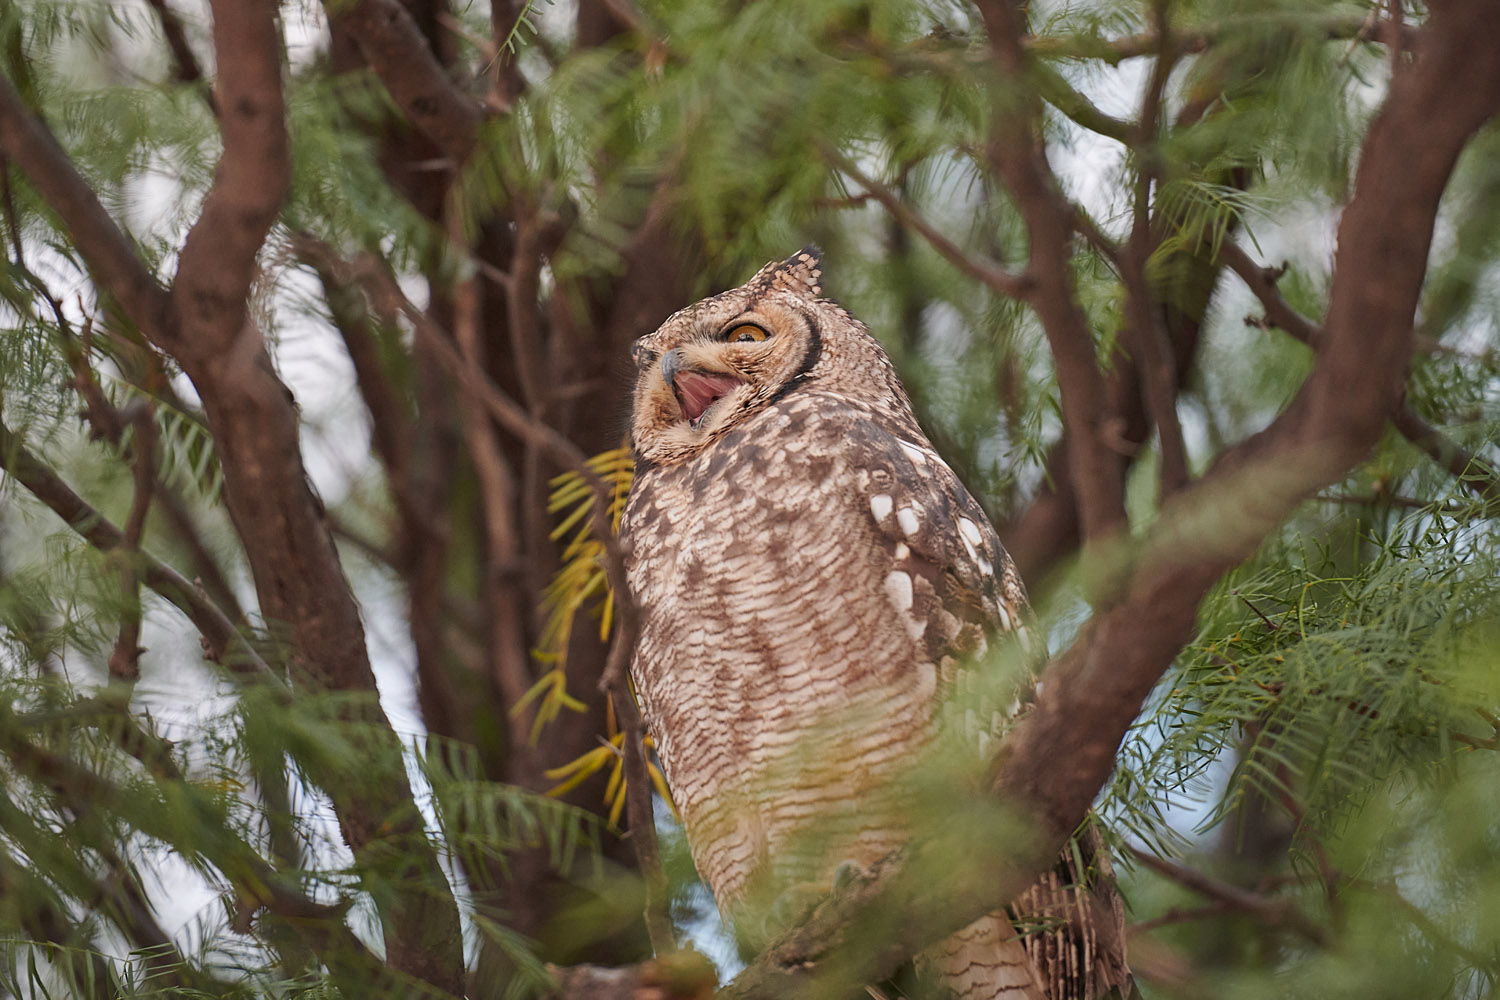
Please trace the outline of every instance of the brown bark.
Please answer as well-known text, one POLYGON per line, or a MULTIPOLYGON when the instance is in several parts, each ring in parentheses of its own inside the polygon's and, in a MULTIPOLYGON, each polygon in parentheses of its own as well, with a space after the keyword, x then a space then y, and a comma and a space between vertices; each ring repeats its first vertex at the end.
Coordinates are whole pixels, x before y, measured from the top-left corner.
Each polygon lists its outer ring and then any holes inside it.
POLYGON ((1417 300, 1439 199, 1460 150, 1477 129, 1500 110, 1500 56, 1489 42, 1500 30, 1500 9, 1481 0, 1438 6, 1416 43, 1416 60, 1398 76, 1365 141, 1352 200, 1341 219, 1324 349, 1294 402, 1270 427, 1227 452, 1207 475, 1175 497, 1145 546, 1118 604, 1090 621, 1074 644, 1048 669, 1034 707, 1002 744, 995 786, 1005 802, 1029 818, 1033 828, 1005 858, 976 857, 961 843, 924 842, 815 912, 809 921, 772 946, 721 995, 727 997, 808 996, 816 983, 876 981, 925 945, 1001 904, 1029 884, 1084 815, 1111 769, 1120 740, 1145 699, 1191 633, 1198 602, 1221 573, 1243 558, 1303 499, 1342 476, 1368 453, 1401 398, 1417 300), (901 921, 876 940, 850 930, 859 915, 901 913, 901 921), (932 871, 948 871, 947 891, 933 891, 932 871), (974 859, 975 869, 952 873, 957 858, 974 859))
POLYGON ((344 837, 361 863, 373 863, 383 839, 401 838, 413 869, 396 881, 382 913, 390 965, 454 994, 462 990, 462 957, 456 906, 425 834, 402 769, 400 747, 379 706, 359 614, 301 460, 297 411, 245 309, 259 250, 282 205, 290 178, 282 95, 280 41, 272 2, 214 4, 214 36, 218 67, 217 91, 224 150, 200 217, 187 236, 170 293, 156 282, 44 126, 27 114, 8 83, 0 84, 0 141, 70 230, 98 283, 156 345, 179 360, 204 403, 224 472, 224 498, 249 560, 263 614, 272 625, 283 628, 297 679, 315 686, 368 694, 357 714, 380 748, 367 772, 311 775, 332 796, 344 837))
MULTIPOLYGON (((1106 379, 1110 434, 1124 476, 1142 452, 1154 422, 1150 411, 1173 409, 1192 365, 1222 263, 1210 241, 1204 240, 1159 262, 1146 288, 1140 266, 1141 246, 1128 255, 1113 246, 1107 248, 1124 278, 1136 286, 1129 295, 1131 326, 1152 325, 1159 330, 1142 351, 1114 352, 1106 379), (1167 345, 1164 351, 1156 343, 1164 333, 1167 345), (1153 316, 1142 312, 1149 299, 1153 316), (1148 390, 1157 398, 1148 408, 1148 390)), ((1043 482, 1029 503, 998 530, 1023 578, 1040 585, 1079 545, 1079 513, 1068 460, 1072 429, 1066 426, 1045 461, 1043 482)), ((1270 46, 1248 57, 1242 52, 1211 54, 1195 66, 1186 101, 1172 126, 1178 135, 1256 93, 1277 50, 1270 46)), ((1244 191, 1254 181, 1255 171, 1243 165, 1213 168, 1206 179, 1244 191)), ((1145 253, 1155 252, 1155 242, 1170 234, 1169 223, 1156 211, 1148 221, 1145 253)), ((1192 38, 1174 35, 1173 51, 1186 52, 1192 38)), ((1127 329, 1120 339, 1134 343, 1136 336, 1127 329)), ((1232 221, 1224 236, 1225 240, 1239 228, 1232 221)), ((1196 172, 1207 165, 1195 163, 1187 167, 1196 172)), ((1132 227, 1132 236, 1141 232, 1138 220, 1132 227)), ((1093 235, 1086 219, 1081 231, 1093 235)), ((1046 48, 1037 39, 1032 52, 1046 48)), ((1184 455, 1175 464, 1185 469, 1184 455)), ((1181 479, 1181 471, 1168 478, 1181 479)))
POLYGON ((465 162, 477 139, 484 116, 477 102, 453 84, 420 27, 399 0, 358 0, 352 3, 326 3, 333 30, 354 41, 367 63, 375 71, 409 121, 437 145, 455 168, 465 162))
MULTIPOLYGON (((1034 284, 1028 300, 1040 319, 1054 357, 1064 420, 1073 437, 1067 456, 1085 546, 1110 534, 1124 518, 1124 481, 1111 446, 1111 416, 1107 409, 1104 381, 1098 367, 1095 344, 1074 289, 1069 263, 1074 215, 1049 166, 1040 133, 1040 105, 1025 78, 1031 62, 1024 43, 1028 34, 1023 10, 1006 0, 996 0, 979 4, 1004 88, 996 96, 988 153, 992 167, 1008 189, 1025 224, 1029 238, 1028 269, 1034 284)), ((1094 580, 1104 598, 1114 589, 1111 582, 1094 580)))
MULTIPOLYGON (((199 631, 210 656, 231 669, 252 671, 266 677, 271 677, 271 669, 239 633, 234 622, 201 590, 175 570, 148 553, 139 553, 141 581, 182 612, 199 631)), ((4 425, 0 423, 0 467, 57 514, 82 537, 100 551, 111 552, 125 545, 125 533, 87 503, 44 463, 35 457, 4 425)))
MULTIPOLYGON (((1391 425, 1411 443, 1456 478, 1473 494, 1484 499, 1500 498, 1500 474, 1490 464, 1455 442, 1415 411, 1407 401, 1403 401, 1390 416, 1391 425)), ((1265 311, 1263 323, 1278 327, 1298 341, 1318 350, 1322 344, 1323 332, 1320 326, 1296 311, 1282 296, 1276 283, 1281 274, 1278 270, 1259 266, 1240 248, 1231 242, 1220 248, 1220 255, 1227 266, 1238 274, 1261 303, 1265 311)))
MULTIPOLYGON (((410 25, 393 16, 377 46, 364 31, 379 4, 333 19, 335 48, 343 68, 369 64, 407 113, 415 132, 380 122, 386 172, 421 212, 449 231, 455 250, 473 260, 479 275, 456 286, 438 261, 432 262, 426 323, 447 340, 419 337, 413 345, 411 448, 404 466, 385 461, 396 506, 400 569, 406 582, 423 717, 430 731, 477 746, 486 777, 543 792, 554 783, 544 772, 586 753, 605 730, 605 699, 594 690, 606 656, 595 627, 580 616, 569 646, 569 691, 588 707, 544 728, 533 745, 529 718, 511 719, 507 710, 530 685, 532 671, 529 654, 540 627, 539 595, 558 567, 558 548, 549 541, 548 480, 561 467, 523 438, 501 435, 438 358, 460 332, 465 355, 507 395, 522 398, 529 413, 567 429, 592 453, 614 445, 611 408, 574 390, 577 367, 607 371, 624 346, 602 349, 590 328, 574 346, 553 314, 539 311, 541 269, 557 249, 562 223, 531 177, 504 178, 510 198, 492 217, 464 221, 463 193, 452 186, 467 138, 455 143, 455 123, 465 132, 469 98, 446 81, 436 25, 448 21, 440 3, 412 3, 410 25), (477 575, 483 625, 464 632, 448 622, 449 586, 477 575), (412 112, 424 86, 443 92, 449 111, 435 121, 412 112), (445 169, 432 170, 433 155, 447 154, 445 169), (481 488, 478 498, 468 489, 470 475, 481 488)), ((517 850, 500 863, 462 859, 482 910, 535 941, 543 957, 575 960, 573 935, 556 923, 569 907, 575 872, 557 873, 544 850, 517 850)), ((485 940, 471 988, 485 995, 503 993, 512 969, 502 952, 485 940)), ((489 111, 503 116, 524 83, 508 55, 492 71, 489 111)), ((598 948, 600 955, 622 961, 641 954, 640 925, 598 948)), ((602 801, 603 775, 568 793, 569 801, 596 810, 602 801)), ((633 856, 630 842, 610 837, 603 846, 606 856, 628 864, 633 856)), ((519 9, 496 4, 494 31, 508 30, 519 9)), ((365 398, 374 416, 383 396, 373 379, 365 398)), ((640 297, 611 287, 606 301, 628 302, 640 297)), ((644 275, 654 293, 662 285, 659 268, 644 275)), ((616 385, 613 378, 597 380, 596 391, 616 385)), ((568 296, 552 294, 553 307, 568 296)), ((382 441, 400 435, 382 430, 382 441)))
POLYGON ((1241 559, 1301 500, 1341 477, 1370 450, 1401 397, 1411 348, 1411 328, 1438 202, 1460 149, 1500 105, 1500 58, 1486 40, 1500 29, 1500 10, 1483 2, 1444 4, 1417 42, 1417 63, 1398 77, 1364 144, 1353 197, 1341 220, 1324 347, 1316 366, 1290 407, 1266 430, 1227 452, 1201 482, 1180 496, 1145 549, 1147 559, 1132 579, 1126 603, 1091 622, 1078 642, 1052 667, 1036 709, 1007 744, 999 787, 1037 804, 1052 830, 1070 830, 1107 774, 1119 736, 1191 628, 1198 599, 1224 570, 1241 559), (1096 733, 1080 744, 1068 733, 1096 733))

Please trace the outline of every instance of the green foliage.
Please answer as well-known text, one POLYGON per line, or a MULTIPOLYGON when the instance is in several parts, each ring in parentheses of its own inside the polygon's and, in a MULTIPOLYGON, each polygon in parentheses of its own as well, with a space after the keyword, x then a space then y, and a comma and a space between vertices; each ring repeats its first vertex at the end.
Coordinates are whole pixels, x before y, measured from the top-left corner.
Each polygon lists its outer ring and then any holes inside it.
POLYGON ((1201 824, 1207 828, 1236 812, 1250 794, 1284 803, 1313 829, 1324 829, 1400 770, 1442 762, 1455 750, 1451 732, 1462 732, 1496 694, 1491 685, 1475 687, 1465 639, 1500 612, 1494 550, 1476 542, 1464 516, 1431 509, 1411 514, 1386 538, 1336 520, 1322 529, 1339 533, 1322 539, 1314 521, 1300 533, 1269 545, 1257 560, 1228 577, 1204 607, 1199 637, 1179 659, 1154 707, 1125 746, 1111 802, 1128 811, 1118 820, 1133 834, 1151 843, 1169 836, 1156 809, 1181 796, 1215 796, 1201 824), (1226 751, 1236 751, 1236 768, 1226 779, 1207 771, 1226 751))
MULTIPOLYGON (((390 773, 381 764, 381 728, 357 720, 360 698, 304 695, 289 701, 277 686, 248 688, 226 705, 229 714, 199 720, 198 736, 168 741, 129 706, 129 692, 110 686, 91 694, 57 679, 30 680, 10 672, 0 679, 0 749, 6 757, 6 794, 0 802, 0 879, 8 903, 0 911, 4 975, 15 996, 67 995, 94 980, 117 979, 124 996, 304 996, 322 988, 317 964, 291 943, 318 919, 338 921, 357 896, 412 877, 402 860, 407 850, 398 828, 372 843, 353 867, 329 854, 327 820, 279 813, 245 796, 268 777, 267 762, 286 759, 303 775, 390 773), (198 953, 179 952, 163 942, 158 957, 133 941, 128 952, 95 952, 88 942, 112 922, 131 940, 143 925, 132 901, 152 879, 149 868, 166 853, 185 861, 223 900, 208 902, 207 916, 221 906, 253 919, 258 943, 249 956, 222 952, 211 935, 198 953), (268 830, 290 823, 296 856, 262 861, 268 830), (75 926, 77 911, 90 916, 75 926)), ((430 788, 440 834, 449 851, 504 864, 513 852, 542 849, 562 871, 599 862, 599 819, 592 813, 485 778, 473 749, 429 736, 406 751, 430 788)), ((480 912, 475 919, 481 933, 505 939, 534 990, 546 981, 545 971, 521 940, 480 912)), ((356 980, 336 977, 345 996, 356 980)))
MULTIPOLYGON (((516 996, 545 988, 539 945, 507 924, 506 882, 522 854, 634 896, 607 858, 624 803, 619 731, 612 720, 535 773, 604 805, 597 813, 496 780, 496 754, 427 733, 389 740, 375 695, 314 693, 224 676, 197 661, 190 625, 156 597, 144 598, 149 648, 137 689, 106 679, 109 652, 136 597, 120 585, 131 556, 90 550, 7 476, 0 494, 0 991, 13 995, 358 997, 389 985, 344 952, 353 969, 314 953, 313 934, 358 928, 376 953, 381 930, 367 916, 400 886, 461 897, 471 939, 499 949, 516 996), (327 793, 412 782, 421 815, 396 816, 358 859, 344 849, 327 793), (208 895, 169 950, 152 944, 124 890, 137 884, 155 907, 178 876, 208 895), (452 879, 418 876, 404 861, 417 843, 438 845, 452 879)), ((456 178, 445 209, 471 235, 513 240, 512 216, 561 221, 558 242, 539 255, 540 314, 591 332, 603 321, 592 294, 623 272, 648 212, 695 254, 688 283, 708 292, 814 239, 825 248, 830 290, 890 348, 932 438, 1001 524, 1035 495, 1061 428, 1057 383, 1042 328, 1031 311, 984 288, 878 206, 836 164, 852 160, 969 255, 1023 270, 1029 235, 987 156, 992 109, 1018 95, 994 77, 976 9, 955 0, 811 0, 731 5, 655 0, 636 5, 642 28, 586 50, 573 44, 570 9, 527 1, 494 38, 485 5, 452 5, 453 77, 478 96, 497 65, 526 80, 507 112, 488 117, 466 164, 428 163, 456 178)), ((1126 741, 1099 807, 1119 850, 1135 921, 1155 920, 1203 901, 1129 861, 1128 843, 1180 855, 1329 927, 1321 941, 1240 912, 1150 932, 1194 968, 1188 982, 1147 985, 1156 996, 1487 996, 1500 974, 1500 834, 1494 821, 1497 601, 1494 511, 1394 435, 1345 484, 1309 505, 1202 603, 1197 631, 1126 741)), ((1327 298, 1329 233, 1390 66, 1386 50, 1366 38, 1329 40, 1331 18, 1364 18, 1370 4, 1184 0, 1167 6, 1181 36, 1220 27, 1215 43, 1184 55, 1168 93, 1176 123, 1136 151, 1049 106, 1040 125, 1054 167, 1109 241, 1127 231, 1138 173, 1150 163, 1159 233, 1148 275, 1167 304, 1188 310, 1213 296, 1180 406, 1195 471, 1280 412, 1313 362, 1309 349, 1242 321, 1260 311, 1231 276, 1195 286, 1183 262, 1233 240, 1287 270, 1279 289, 1313 320, 1327 298)), ((7 426, 116 525, 131 507, 130 444, 87 440, 77 421, 76 339, 91 320, 88 366, 115 407, 154 398, 160 482, 185 504, 242 602, 252 589, 221 504, 224 471, 207 422, 172 369, 142 374, 136 332, 95 289, 76 245, 13 164, 3 164, 5 262, 0 278, 0 408, 7 426)), ((170 278, 183 232, 197 215, 222 149, 206 86, 171 84, 167 50, 150 6, 79 0, 24 0, 0 6, 0 63, 158 274, 170 278)), ((322 52, 286 64, 292 191, 260 266, 255 312, 279 361, 288 329, 330 312, 293 257, 294 234, 374 255, 437 297, 472 266, 386 172, 385 159, 417 135, 372 72, 334 73, 322 52)), ((1464 446, 1492 460, 1498 431, 1500 135, 1491 127, 1459 163, 1436 234, 1406 401, 1464 446)), ((586 719, 583 689, 569 678, 569 637, 614 621, 583 481, 562 475, 549 488, 559 572, 535 601, 537 679, 529 694, 505 705, 475 667, 474 714, 495 731, 531 711, 530 737, 586 719)), ((1134 115, 1143 62, 1111 51, 1111 40, 1149 30, 1147 3, 1032 4, 1033 53, 1052 76, 1124 119, 1134 115)), ((473 478, 460 471, 439 519, 455 550, 432 629, 472 642, 479 565, 473 478)), ((1126 355, 1117 261, 1077 239, 1070 276, 1106 369, 1126 355)), ((395 399, 415 410, 421 379, 407 330, 391 323, 376 334, 395 399)), ((1043 611, 1057 647, 1087 614, 1080 588, 1063 570, 1043 611)), ((156 505, 141 543, 193 578, 201 568, 156 505)), ((1132 530, 1156 518, 1155 444, 1147 439, 1132 474, 1132 530)), ((619 448, 594 459, 617 527, 633 466, 619 448)), ((703 915, 683 839, 669 831, 680 919, 703 915)), ((274 622, 236 623, 279 673, 291 653, 274 622)), ((395 600, 365 607, 367 622, 402 618, 395 600)), ((208 25, 188 17, 189 41, 206 53, 208 25)), ((926 811, 945 819, 946 784, 926 811)))

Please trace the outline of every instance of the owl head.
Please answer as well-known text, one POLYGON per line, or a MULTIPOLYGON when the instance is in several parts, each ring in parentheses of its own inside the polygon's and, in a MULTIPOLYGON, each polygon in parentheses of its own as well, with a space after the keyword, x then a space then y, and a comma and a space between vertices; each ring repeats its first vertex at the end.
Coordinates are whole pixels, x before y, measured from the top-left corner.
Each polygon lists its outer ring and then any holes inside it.
POLYGON ((819 250, 809 246, 783 261, 769 262, 743 285, 701 301, 671 316, 659 329, 635 342, 630 350, 637 368, 632 417, 632 438, 638 458, 654 465, 675 464, 695 457, 728 432, 794 392, 827 389, 850 401, 866 400, 873 409, 911 410, 887 355, 866 329, 835 302, 821 297, 819 250))

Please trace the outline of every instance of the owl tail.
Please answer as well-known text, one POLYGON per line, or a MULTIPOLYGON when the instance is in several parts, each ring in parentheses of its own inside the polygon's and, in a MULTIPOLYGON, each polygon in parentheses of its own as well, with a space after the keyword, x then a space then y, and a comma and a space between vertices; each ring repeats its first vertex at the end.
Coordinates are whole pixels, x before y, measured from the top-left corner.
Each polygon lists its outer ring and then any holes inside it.
POLYGON ((1112 867, 1098 831, 1089 823, 1062 853, 1056 866, 1016 899, 1007 912, 990 913, 927 951, 921 961, 922 971, 938 980, 960 1000, 1101 1000, 1108 997, 1136 1000, 1139 996, 1125 960, 1123 907, 1115 887, 1112 867))
POLYGON ((922 973, 935 979, 951 992, 956 1000, 1048 1000, 1036 980, 1028 953, 1006 914, 997 912, 984 916, 930 948, 918 960, 922 973))

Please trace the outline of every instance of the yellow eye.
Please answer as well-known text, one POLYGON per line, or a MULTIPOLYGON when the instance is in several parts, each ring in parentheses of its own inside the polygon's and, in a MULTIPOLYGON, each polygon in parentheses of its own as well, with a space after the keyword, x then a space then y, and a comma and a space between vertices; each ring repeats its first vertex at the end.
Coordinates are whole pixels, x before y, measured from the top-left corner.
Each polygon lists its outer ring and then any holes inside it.
POLYGON ((725 337, 726 342, 733 343, 747 343, 764 341, 769 337, 769 333, 760 327, 752 324, 743 324, 732 329, 725 337))

